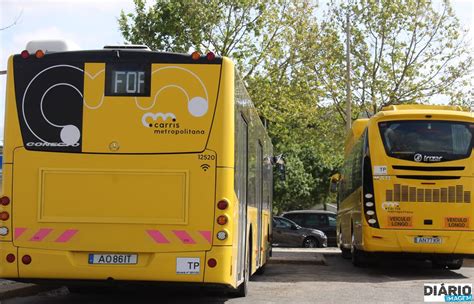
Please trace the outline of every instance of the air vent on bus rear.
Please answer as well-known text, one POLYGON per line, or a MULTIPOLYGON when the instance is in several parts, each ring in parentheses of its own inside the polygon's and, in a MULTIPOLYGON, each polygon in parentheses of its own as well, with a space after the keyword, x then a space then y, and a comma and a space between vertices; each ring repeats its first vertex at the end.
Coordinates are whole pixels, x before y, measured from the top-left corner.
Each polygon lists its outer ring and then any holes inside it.
POLYGON ((104 49, 121 50, 136 50, 151 51, 151 50, 148 46, 144 45, 137 45, 131 44, 133 45, 107 45, 103 47, 104 49))

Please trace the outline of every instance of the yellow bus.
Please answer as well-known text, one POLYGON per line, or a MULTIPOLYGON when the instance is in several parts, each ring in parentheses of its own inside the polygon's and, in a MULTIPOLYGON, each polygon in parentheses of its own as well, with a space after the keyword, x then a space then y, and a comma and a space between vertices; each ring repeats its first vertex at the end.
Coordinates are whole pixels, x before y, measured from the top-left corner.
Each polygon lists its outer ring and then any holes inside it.
POLYGON ((334 176, 333 181, 338 179, 338 206, 337 227, 338 243, 344 257, 351 258, 356 266, 364 265, 375 256, 386 254, 430 260, 434 268, 460 269, 464 256, 474 254, 473 205, 474 177, 474 157, 473 151, 474 131, 474 114, 453 106, 398 105, 386 107, 369 119, 360 119, 355 122, 346 140, 344 165, 340 177, 334 176))
POLYGON ((79 281, 148 281, 181 282, 226 286, 238 296, 246 296, 248 277, 262 269, 270 254, 272 187, 272 143, 230 58, 196 53, 191 55, 157 52, 141 47, 106 47, 102 50, 82 51, 66 51, 58 42, 33 42, 22 53, 10 57, 8 64, 3 169, 3 191, 0 216, 0 277, 25 281, 62 280, 66 286, 79 281))

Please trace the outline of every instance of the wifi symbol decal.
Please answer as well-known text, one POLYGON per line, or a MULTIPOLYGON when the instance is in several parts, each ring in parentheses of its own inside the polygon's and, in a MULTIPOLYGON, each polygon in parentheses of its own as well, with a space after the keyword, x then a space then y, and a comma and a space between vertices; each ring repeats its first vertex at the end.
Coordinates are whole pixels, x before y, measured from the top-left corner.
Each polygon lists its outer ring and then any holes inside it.
POLYGON ((210 165, 206 164, 202 164, 200 167, 205 171, 207 171, 210 167, 210 165))

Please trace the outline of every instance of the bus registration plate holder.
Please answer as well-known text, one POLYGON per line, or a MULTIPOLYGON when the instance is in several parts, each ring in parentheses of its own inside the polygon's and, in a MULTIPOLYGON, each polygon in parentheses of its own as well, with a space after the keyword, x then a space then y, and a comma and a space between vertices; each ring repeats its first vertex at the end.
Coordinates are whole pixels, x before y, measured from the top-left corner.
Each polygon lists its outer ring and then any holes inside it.
POLYGON ((414 243, 419 244, 442 244, 442 239, 439 237, 415 237, 414 239, 414 243))
POLYGON ((137 264, 138 259, 138 255, 136 254, 89 254, 88 261, 89 264, 96 264, 119 265, 130 265, 137 264))

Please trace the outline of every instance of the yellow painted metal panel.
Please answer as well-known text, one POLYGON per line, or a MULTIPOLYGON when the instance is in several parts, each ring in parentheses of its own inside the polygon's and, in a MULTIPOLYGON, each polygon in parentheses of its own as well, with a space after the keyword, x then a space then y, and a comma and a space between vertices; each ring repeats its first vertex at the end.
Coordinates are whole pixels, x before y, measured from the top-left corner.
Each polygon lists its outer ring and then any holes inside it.
POLYGON ((39 203, 39 222, 86 223, 120 223, 163 224, 187 224, 189 171, 139 170, 122 171, 118 170, 68 169, 54 169, 40 168, 39 203), (130 202, 138 202, 133 204, 133 209, 130 202))

